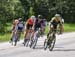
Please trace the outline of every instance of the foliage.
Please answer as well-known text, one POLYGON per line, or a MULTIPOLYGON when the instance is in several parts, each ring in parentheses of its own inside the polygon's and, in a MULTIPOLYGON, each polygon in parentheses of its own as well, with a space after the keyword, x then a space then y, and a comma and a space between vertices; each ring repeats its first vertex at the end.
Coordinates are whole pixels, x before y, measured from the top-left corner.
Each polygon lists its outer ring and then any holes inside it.
POLYGON ((23 17, 25 13, 23 8, 19 0, 0 0, 0 32, 4 32, 5 31, 5 27, 7 22, 12 22, 13 20, 13 19, 21 17, 23 17))
POLYGON ((11 22, 15 19, 21 17, 22 17, 24 21, 28 19, 31 15, 33 15, 37 16, 39 14, 43 15, 45 19, 46 17, 47 21, 51 21, 49 20, 57 13, 61 14, 61 15, 65 20, 65 22, 72 23, 74 23, 75 21, 75 0, 0 0, 0 32, 4 32, 6 24, 6 23, 11 22))

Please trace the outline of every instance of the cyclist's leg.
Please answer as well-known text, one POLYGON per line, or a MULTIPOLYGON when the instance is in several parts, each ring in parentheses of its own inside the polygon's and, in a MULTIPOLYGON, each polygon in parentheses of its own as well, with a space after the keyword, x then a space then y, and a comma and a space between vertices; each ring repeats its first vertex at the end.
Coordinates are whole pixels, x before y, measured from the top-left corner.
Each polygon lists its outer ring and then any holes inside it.
POLYGON ((25 33, 24 38, 26 38, 28 31, 30 26, 27 24, 25 33))
POLYGON ((13 29, 10 40, 9 42, 11 43, 13 40, 13 36, 14 38, 15 31, 13 29))
MULTIPOLYGON (((53 33, 54 30, 56 31, 57 25, 52 25, 51 27, 50 25, 50 30, 47 36, 47 40, 48 40, 47 44, 49 45, 51 42, 53 38, 48 35, 51 35, 49 34, 53 33)), ((53 36, 54 38, 55 36, 55 34, 53 34, 53 36)))
POLYGON ((45 33, 45 26, 44 28, 43 26, 41 32, 42 30, 41 34, 42 32, 42 37, 45 33))
POLYGON ((18 39, 18 30, 16 30, 15 33, 15 40, 17 43, 18 39))
POLYGON ((54 28, 54 25, 52 24, 51 23, 49 31, 47 35, 47 39, 50 33, 51 34, 54 28))
POLYGON ((23 31, 18 30, 18 41, 20 41, 21 33, 23 31))
POLYGON ((25 39, 28 33, 28 29, 27 28, 24 36, 25 39))
POLYGON ((43 34, 45 34, 45 26, 43 29, 43 34))
POLYGON ((24 34, 24 40, 23 44, 25 45, 27 41, 26 37, 28 32, 28 30, 27 28, 24 34))
POLYGON ((26 32, 24 37, 24 41, 27 40, 29 40, 28 35, 29 32, 31 32, 31 29, 30 29, 32 26, 28 24, 26 27, 26 32))
POLYGON ((64 30, 63 25, 59 25, 60 33, 61 35, 64 30))

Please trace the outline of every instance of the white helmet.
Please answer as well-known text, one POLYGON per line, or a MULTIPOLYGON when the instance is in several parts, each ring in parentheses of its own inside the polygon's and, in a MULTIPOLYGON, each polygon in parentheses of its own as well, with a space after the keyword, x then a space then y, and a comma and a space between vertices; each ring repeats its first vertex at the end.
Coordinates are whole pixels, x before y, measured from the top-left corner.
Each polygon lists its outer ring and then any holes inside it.
POLYGON ((31 20, 32 18, 33 20, 37 18, 35 16, 31 16, 31 20))
POLYGON ((60 17, 60 14, 55 14, 55 17, 60 17))

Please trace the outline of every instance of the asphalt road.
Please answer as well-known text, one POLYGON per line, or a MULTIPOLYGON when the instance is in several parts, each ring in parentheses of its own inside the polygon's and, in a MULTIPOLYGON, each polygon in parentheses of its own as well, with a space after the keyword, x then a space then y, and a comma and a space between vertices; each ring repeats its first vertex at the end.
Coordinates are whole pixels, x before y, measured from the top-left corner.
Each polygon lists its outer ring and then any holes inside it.
POLYGON ((65 33, 61 35, 57 35, 57 38, 55 46, 52 52, 47 49, 46 52, 43 48, 43 44, 46 37, 47 36, 45 36, 41 38, 39 38, 37 45, 35 49, 32 49, 28 47, 24 47, 22 43, 24 41, 20 41, 17 46, 13 46, 8 42, 0 43, 0 57, 75 57, 75 32, 70 32, 72 33, 65 33))

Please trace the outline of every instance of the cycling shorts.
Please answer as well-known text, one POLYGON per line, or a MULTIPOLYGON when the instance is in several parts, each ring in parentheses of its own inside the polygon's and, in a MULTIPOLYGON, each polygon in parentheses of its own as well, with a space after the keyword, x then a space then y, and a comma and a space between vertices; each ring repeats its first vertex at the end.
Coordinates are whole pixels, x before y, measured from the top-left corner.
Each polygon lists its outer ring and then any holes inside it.
POLYGON ((31 25, 27 24, 26 29, 28 29, 28 30, 32 28, 33 25, 31 25))

